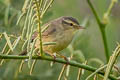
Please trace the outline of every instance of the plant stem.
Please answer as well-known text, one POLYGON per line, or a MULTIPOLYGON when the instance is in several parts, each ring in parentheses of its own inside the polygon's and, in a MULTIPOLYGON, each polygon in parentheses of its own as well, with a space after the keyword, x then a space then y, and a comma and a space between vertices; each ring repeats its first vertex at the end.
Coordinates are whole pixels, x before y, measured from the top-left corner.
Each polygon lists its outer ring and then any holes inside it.
POLYGON ((107 62, 109 61, 109 54, 107 42, 105 31, 105 27, 106 25, 101 22, 97 14, 97 13, 94 8, 91 2, 89 1, 91 0, 87 0, 88 3, 94 15, 97 22, 99 26, 99 29, 101 33, 104 46, 104 49, 107 62))
POLYGON ((104 14, 102 22, 105 24, 107 24, 109 21, 109 16, 111 12, 113 7, 115 4, 116 2, 117 4, 118 0, 111 0, 111 2, 107 10, 104 14))
POLYGON ((43 55, 43 50, 42 45, 42 41, 41 28, 41 21, 40 14, 40 10, 39 6, 37 2, 37 0, 35 0, 36 8, 37 6, 37 11, 38 23, 38 27, 39 35, 40 47, 40 53, 42 57, 43 55))
POLYGON ((101 25, 101 22, 93 6, 91 2, 89 1, 91 0, 87 0, 88 3, 93 13, 98 24, 99 25, 101 25))
POLYGON ((109 57, 110 57, 108 48, 107 39, 106 40, 107 36, 106 38, 105 28, 103 28, 102 30, 101 28, 101 33, 104 45, 104 48, 106 57, 107 63, 109 61, 109 57))
MULTIPOLYGON (((62 59, 56 58, 58 59, 53 59, 52 57, 46 56, 32 56, 32 60, 33 59, 39 60, 37 59, 43 60, 52 61, 64 64, 66 64, 70 65, 76 67, 85 69, 89 71, 92 71, 93 72, 97 70, 98 69, 87 65, 81 64, 77 62, 71 60, 70 62, 69 60, 69 64, 68 63, 68 62, 62 59)), ((0 59, 28 59, 29 57, 30 56, 25 56, 11 55, 0 55, 0 59)), ((117 80, 117 78, 115 76, 111 75, 109 75, 109 78, 113 80, 117 80)), ((98 74, 104 75, 104 72, 99 71, 98 74)))

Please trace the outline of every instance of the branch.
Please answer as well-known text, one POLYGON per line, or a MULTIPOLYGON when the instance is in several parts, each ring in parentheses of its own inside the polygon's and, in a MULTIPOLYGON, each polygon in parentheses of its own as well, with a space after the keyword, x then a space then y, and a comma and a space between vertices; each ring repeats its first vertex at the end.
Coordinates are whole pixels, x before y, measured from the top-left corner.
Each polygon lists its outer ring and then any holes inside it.
MULTIPOLYGON (((73 61, 69 61, 69 63, 68 65, 70 65, 75 67, 82 68, 86 70, 91 71, 93 72, 97 70, 98 69, 87 65, 81 64, 77 62, 73 61)), ((60 59, 58 58, 54 60, 52 57, 46 56, 42 57, 44 56, 32 56, 32 59, 36 59, 37 61, 37 59, 41 60, 54 61, 59 63, 66 64, 68 63, 68 62, 62 59, 60 59)), ((25 56, 11 55, 0 55, 0 59, 28 59, 29 57, 30 56, 25 56)), ((115 76, 111 75, 109 75, 109 78, 113 80, 117 80, 117 78, 115 76)), ((98 74, 104 75, 104 72, 99 71, 98 74)))

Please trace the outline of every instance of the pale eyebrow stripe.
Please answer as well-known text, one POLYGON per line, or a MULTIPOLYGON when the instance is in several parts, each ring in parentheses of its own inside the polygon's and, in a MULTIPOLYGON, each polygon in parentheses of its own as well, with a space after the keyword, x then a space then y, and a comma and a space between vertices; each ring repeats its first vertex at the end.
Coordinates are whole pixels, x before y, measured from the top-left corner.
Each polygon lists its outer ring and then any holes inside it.
POLYGON ((65 17, 66 20, 70 20, 78 25, 79 25, 79 22, 75 19, 71 17, 65 17))
POLYGON ((75 23, 69 20, 63 20, 64 23, 70 25, 72 23, 73 25, 77 25, 75 23))

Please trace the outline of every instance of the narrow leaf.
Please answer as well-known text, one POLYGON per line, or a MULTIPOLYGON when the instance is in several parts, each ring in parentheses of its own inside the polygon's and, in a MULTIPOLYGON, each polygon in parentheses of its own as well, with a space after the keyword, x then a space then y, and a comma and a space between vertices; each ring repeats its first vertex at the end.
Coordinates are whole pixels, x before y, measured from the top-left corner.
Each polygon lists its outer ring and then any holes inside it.
POLYGON ((2 33, 4 34, 6 40, 9 47, 10 47, 11 51, 13 51, 12 45, 10 39, 6 33, 7 32, 2 33))
POLYGON ((13 51, 15 49, 21 38, 21 36, 17 38, 15 44, 13 46, 13 51))

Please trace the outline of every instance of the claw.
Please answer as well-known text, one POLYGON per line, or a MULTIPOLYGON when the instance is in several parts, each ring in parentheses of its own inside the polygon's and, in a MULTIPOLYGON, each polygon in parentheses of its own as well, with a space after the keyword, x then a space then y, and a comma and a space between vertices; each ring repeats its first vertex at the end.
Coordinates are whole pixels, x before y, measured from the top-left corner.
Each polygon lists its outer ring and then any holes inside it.
POLYGON ((66 57, 62 55, 61 55, 58 53, 57 55, 62 58, 67 62, 68 65, 69 63, 69 59, 66 57))
POLYGON ((56 53, 50 55, 54 58, 54 59, 53 63, 55 63, 56 57, 56 53))
POLYGON ((66 64, 69 64, 69 59, 68 58, 64 56, 64 60, 68 63, 66 64))
POLYGON ((52 58, 53 56, 54 61, 53 61, 50 63, 51 67, 52 67, 55 62, 56 58, 56 54, 49 54, 52 58))

